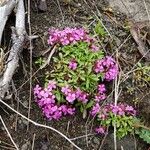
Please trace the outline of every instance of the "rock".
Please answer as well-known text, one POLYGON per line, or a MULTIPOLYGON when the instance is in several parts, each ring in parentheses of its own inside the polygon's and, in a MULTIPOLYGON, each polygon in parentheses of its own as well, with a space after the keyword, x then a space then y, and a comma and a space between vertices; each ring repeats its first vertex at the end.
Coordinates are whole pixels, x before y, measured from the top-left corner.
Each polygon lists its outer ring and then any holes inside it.
POLYGON ((121 44, 121 40, 120 39, 116 37, 115 39, 117 47, 118 46, 122 45, 121 44))
POLYGON ((21 150, 29 150, 30 146, 31 148, 31 144, 28 140, 26 143, 22 145, 21 150))
POLYGON ((47 5, 46 0, 40 0, 39 7, 38 5, 39 10, 43 12, 47 11, 47 5))
POLYGON ((48 150, 48 144, 42 143, 42 145, 41 150, 48 150))
MULTIPOLYGON (((143 1, 144 0, 123 0, 125 1, 117 0, 109 0, 109 5, 114 8, 114 9, 118 11, 118 10, 123 13, 127 15, 128 17, 129 18, 130 18, 136 21, 136 22, 149 20, 148 17, 143 1)), ((148 0, 145 1, 148 11, 150 10, 150 1, 148 0)))
POLYGON ((22 119, 23 124, 25 124, 26 126, 30 123, 25 119, 22 119))
POLYGON ((128 34, 125 32, 120 32, 118 36, 123 37, 121 36, 126 36, 128 34))

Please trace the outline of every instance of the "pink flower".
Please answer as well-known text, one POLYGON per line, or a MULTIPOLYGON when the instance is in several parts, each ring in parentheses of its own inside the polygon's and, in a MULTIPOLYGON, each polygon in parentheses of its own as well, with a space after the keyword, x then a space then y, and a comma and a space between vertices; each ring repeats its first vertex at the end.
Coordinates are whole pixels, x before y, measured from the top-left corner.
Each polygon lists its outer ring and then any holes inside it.
POLYGON ((51 106, 50 113, 52 114, 56 111, 58 110, 58 106, 56 105, 52 107, 51 106))
POLYGON ((106 88, 104 84, 99 84, 98 87, 98 92, 102 94, 102 93, 106 92, 106 88))
POLYGON ((113 106, 112 104, 112 112, 115 114, 117 114, 119 110, 119 107, 117 106, 113 106))
POLYGON ((103 113, 99 113, 101 114, 98 114, 98 118, 102 120, 105 120, 107 117, 107 115, 103 113))
POLYGON ((96 114, 100 111, 100 107, 99 103, 96 103, 94 107, 93 105, 92 111, 91 109, 90 113, 92 116, 98 115, 96 114))
POLYGON ((104 76, 105 80, 110 81, 114 79, 115 79, 118 74, 118 66, 113 58, 109 56, 104 57, 103 59, 99 60, 97 60, 94 66, 94 69, 95 73, 104 73, 104 76))
POLYGON ((68 39, 61 39, 62 46, 63 45, 68 45, 70 43, 68 39))
POLYGON ((103 60, 97 60, 94 66, 94 69, 95 73, 99 73, 104 71, 104 68, 102 64, 103 60))
POLYGON ((56 89, 56 82, 52 80, 50 81, 49 82, 47 88, 50 92, 52 89, 56 89))
POLYGON ((81 92, 78 98, 78 100, 82 102, 83 103, 87 103, 88 99, 87 100, 88 94, 84 92, 81 92))
POLYGON ((73 103, 75 101, 76 97, 75 93, 68 93, 66 97, 66 100, 71 103, 73 103))
POLYGON ((36 85, 36 87, 34 89, 34 95, 38 95, 40 92, 42 88, 38 85, 36 85))
POLYGON ((104 93, 100 94, 97 94, 95 97, 95 101, 98 102, 99 102, 106 99, 106 94, 104 93))
POLYGON ((106 130, 106 128, 101 126, 100 126, 95 129, 96 133, 101 134, 105 134, 106 130))
POLYGON ((123 111, 120 107, 118 110, 118 115, 123 116, 121 115, 125 115, 125 111, 123 111))
POLYGON ((111 110, 114 114, 122 116, 123 115, 130 115, 135 116, 136 111, 135 111, 133 107, 125 104, 119 103, 119 104, 115 106, 114 104, 111 104, 107 107, 110 107, 110 112, 111 110))
POLYGON ((41 90, 38 95, 38 98, 47 97, 48 97, 47 92, 45 95, 45 90, 41 90))
MULTIPOLYGON (((52 120, 52 119, 57 120, 66 115, 73 115, 75 112, 75 108, 73 108, 69 106, 64 104, 58 105, 56 102, 55 98, 56 98, 52 90, 56 88, 56 82, 54 81, 49 81, 48 86, 43 89, 37 85, 34 89, 34 93, 36 101, 39 107, 42 109, 43 113, 47 119, 52 120)), ((71 103, 76 99, 76 93, 72 92, 68 85, 67 87, 62 87, 62 91, 66 96, 66 100, 71 103)))
POLYGON ((68 95, 69 92, 70 94, 71 90, 69 87, 70 86, 66 86, 61 88, 61 92, 65 94, 66 95, 68 95))
POLYGON ((62 112, 60 111, 55 111, 55 112, 52 117, 54 118, 52 119, 59 120, 62 116, 62 112))
POLYGON ((60 112, 61 110, 65 116, 67 113, 67 109, 68 109, 66 105, 61 105, 59 108, 60 112))
POLYGON ((91 47, 94 51, 98 49, 97 48, 94 44, 93 46, 93 43, 95 40, 94 38, 91 38, 83 28, 70 28, 68 27, 63 30, 53 29, 49 30, 49 35, 48 44, 53 45, 57 43, 61 44, 62 45, 66 45, 78 42, 78 41, 82 41, 86 42, 90 44, 92 44, 92 47, 91 47))
POLYGON ((80 90, 80 88, 77 88, 76 92, 75 90, 76 98, 83 103, 87 103, 88 99, 88 96, 89 94, 80 90))
POLYGON ((127 111, 134 111, 134 108, 131 106, 127 105, 125 109, 127 111))
POLYGON ((68 115, 73 115, 75 112, 75 108, 68 107, 67 105, 61 105, 59 108, 60 111, 65 115, 70 114, 68 115))
POLYGON ((128 114, 135 116, 136 114, 136 110, 131 106, 127 105, 125 109, 125 110, 127 113, 128 114))
POLYGON ((80 36, 76 33, 73 33, 72 37, 73 36, 75 41, 79 41, 80 40, 80 36))
POLYGON ((42 98, 38 101, 38 105, 41 107, 45 106, 44 105, 52 104, 56 103, 55 102, 54 98, 42 98))
POLYGON ((75 112, 75 108, 69 108, 68 107, 67 112, 69 115, 73 115, 75 112))
POLYGON ((96 52, 97 51, 99 50, 99 47, 95 46, 97 45, 92 44, 91 47, 92 50, 96 52))
POLYGON ((76 70, 77 66, 77 64, 75 60, 71 60, 69 63, 69 68, 73 70, 76 70))
POLYGON ((77 87, 76 94, 77 99, 82 93, 82 92, 79 87, 78 89, 77 87))

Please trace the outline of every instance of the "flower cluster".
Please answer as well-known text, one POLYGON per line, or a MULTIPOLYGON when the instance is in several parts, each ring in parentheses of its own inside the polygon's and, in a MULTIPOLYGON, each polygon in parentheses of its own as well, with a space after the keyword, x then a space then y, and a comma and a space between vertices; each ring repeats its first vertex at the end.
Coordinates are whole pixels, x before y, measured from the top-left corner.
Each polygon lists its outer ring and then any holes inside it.
MULTIPOLYGON (((96 103, 94 107, 93 105, 92 111, 91 109, 90 113, 93 117, 97 117, 98 119, 98 120, 102 121, 106 121, 110 119, 112 116, 112 114, 115 115, 122 117, 127 116, 133 116, 133 118, 136 114, 136 110, 133 107, 126 104, 120 103, 118 105, 112 104, 106 104, 106 105, 102 107, 98 104, 100 103, 96 103)), ((94 130, 98 133, 104 134, 105 132, 106 127, 104 126, 100 126, 98 127, 94 130)))
POLYGON ((91 115, 93 116, 97 115, 98 118, 103 120, 107 118, 108 115, 109 117, 109 113, 113 113, 113 114, 121 116, 125 115, 130 116, 128 115, 133 116, 137 115, 136 114, 136 112, 134 108, 133 107, 126 104, 119 103, 118 105, 110 104, 108 104, 104 106, 101 108, 99 104, 97 102, 94 107, 93 105, 93 107, 91 111, 91 115))
POLYGON ((104 73, 104 79, 108 81, 110 81, 116 78, 116 77, 118 73, 118 66, 113 58, 109 56, 104 57, 103 59, 99 60, 97 60, 94 66, 94 69, 95 73, 104 73))
POLYGON ((105 94, 106 90, 105 84, 99 84, 97 89, 98 91, 98 92, 95 97, 95 101, 98 103, 101 101, 106 99, 106 92, 105 94))
POLYGON ((90 114, 94 117, 99 113, 101 108, 99 104, 100 103, 96 103, 92 108, 90 112, 90 114))
POLYGON ((82 92, 79 88, 76 90, 76 94, 78 101, 83 103, 84 104, 88 102, 88 98, 89 94, 83 91, 82 92))
POLYGON ((69 103, 73 104, 76 99, 81 102, 83 103, 87 103, 88 101, 88 93, 81 91, 78 87, 76 90, 72 90, 69 86, 66 86, 61 88, 61 92, 65 95, 66 99, 69 103))
POLYGON ((135 116, 136 114, 136 112, 134 108, 133 107, 126 104, 119 103, 119 104, 115 106, 114 104, 110 104, 109 107, 109 112, 110 110, 113 114, 122 116, 125 115, 130 116, 128 115, 135 116))
POLYGON ((68 115, 73 115, 75 112, 75 108, 70 107, 70 106, 65 104, 59 105, 57 104, 56 97, 53 93, 56 88, 57 88, 56 86, 56 82, 52 81, 49 81, 49 82, 46 88, 44 89, 43 89, 38 85, 36 85, 35 89, 34 87, 34 92, 35 100, 39 106, 42 110, 44 115, 50 120, 54 119, 58 120, 59 119, 63 116, 68 115))
POLYGON ((81 41, 83 41, 89 43, 90 47, 93 51, 96 51, 100 49, 94 44, 93 44, 95 41, 95 39, 90 37, 87 33, 83 28, 70 28, 68 27, 63 30, 53 29, 49 29, 49 35, 48 44, 52 45, 56 44, 67 45, 81 41))
POLYGON ((119 103, 116 105, 112 103, 102 105, 104 100, 106 99, 106 92, 107 92, 105 84, 100 79, 100 77, 104 79, 104 81, 110 81, 115 79, 119 71, 118 66, 115 60, 110 56, 105 56, 104 58, 104 53, 101 51, 97 51, 100 49, 96 45, 96 39, 90 37, 86 31, 82 28, 65 28, 64 30, 54 29, 49 30, 49 35, 48 44, 51 45, 59 44, 61 52, 62 57, 54 59, 56 63, 52 74, 50 71, 51 77, 52 77, 59 82, 57 83, 54 81, 50 81, 45 88, 41 88, 38 84, 34 89, 35 100, 40 108, 42 109, 44 115, 50 120, 57 120, 64 116, 69 115, 73 115, 75 112, 75 107, 79 107, 81 112, 85 112, 85 110, 90 113, 92 117, 94 117, 98 120, 100 124, 95 130, 97 133, 104 134, 106 133, 106 128, 108 131, 108 126, 113 126, 113 122, 119 122, 116 128, 120 127, 120 130, 117 130, 120 132, 121 136, 126 134, 126 127, 127 125, 132 128, 130 122, 127 122, 128 120, 132 122, 132 118, 136 115, 136 111, 133 107, 126 104, 119 103), (59 66, 64 65, 64 68, 59 66))

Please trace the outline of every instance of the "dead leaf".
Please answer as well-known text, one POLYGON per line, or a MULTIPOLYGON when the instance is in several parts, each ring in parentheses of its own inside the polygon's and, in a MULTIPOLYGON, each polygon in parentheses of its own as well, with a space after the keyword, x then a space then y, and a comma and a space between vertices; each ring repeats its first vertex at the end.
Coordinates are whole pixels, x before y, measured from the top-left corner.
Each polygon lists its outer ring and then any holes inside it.
POLYGON ((141 32, 143 27, 144 27, 143 25, 138 23, 134 23, 131 21, 129 22, 130 28, 130 32, 131 34, 138 46, 138 49, 141 55, 144 57, 149 61, 150 61, 150 52, 147 46, 146 47, 146 42, 143 41, 146 41, 146 36, 147 38, 146 33, 144 37, 143 35, 143 38, 141 32))

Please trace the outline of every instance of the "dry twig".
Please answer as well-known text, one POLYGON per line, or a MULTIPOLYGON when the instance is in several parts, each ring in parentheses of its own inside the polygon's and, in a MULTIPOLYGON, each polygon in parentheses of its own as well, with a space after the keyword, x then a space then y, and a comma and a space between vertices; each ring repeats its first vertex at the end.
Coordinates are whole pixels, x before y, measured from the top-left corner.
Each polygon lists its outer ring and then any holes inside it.
MULTIPOLYGON (((30 118, 31 105, 32 93, 32 78, 30 78, 30 89, 29 98, 29 103, 28 108, 29 106, 28 113, 28 118, 30 118)), ((28 0, 28 20, 29 32, 29 36, 31 36, 31 23, 30 18, 31 14, 30 7, 30 0, 28 0)), ((32 43, 31 39, 29 40, 30 44, 30 48, 29 46, 30 52, 30 77, 32 76, 32 52, 33 46, 32 48, 32 43)), ((29 128, 29 123, 27 126, 27 131, 29 128)))
POLYGON ((6 126, 0 114, 0 119, 9 137, 16 149, 17 150, 19 150, 18 146, 16 144, 13 139, 6 126))

